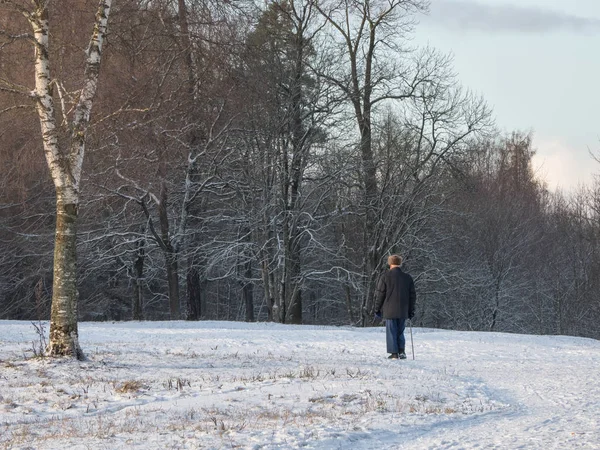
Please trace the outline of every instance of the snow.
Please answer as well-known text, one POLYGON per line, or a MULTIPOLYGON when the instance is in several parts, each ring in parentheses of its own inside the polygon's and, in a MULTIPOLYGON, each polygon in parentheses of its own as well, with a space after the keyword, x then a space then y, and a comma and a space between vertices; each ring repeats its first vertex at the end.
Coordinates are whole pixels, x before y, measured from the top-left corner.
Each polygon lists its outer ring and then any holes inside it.
POLYGON ((30 322, 0 321, 0 448, 35 449, 203 448, 284 449, 294 448, 347 449, 600 449, 600 341, 580 338, 414 329, 415 360, 408 345, 408 360, 387 360, 384 328, 293 326, 268 323, 178 322, 80 323, 80 343, 88 358, 85 362, 34 357, 33 349, 40 339, 30 322))

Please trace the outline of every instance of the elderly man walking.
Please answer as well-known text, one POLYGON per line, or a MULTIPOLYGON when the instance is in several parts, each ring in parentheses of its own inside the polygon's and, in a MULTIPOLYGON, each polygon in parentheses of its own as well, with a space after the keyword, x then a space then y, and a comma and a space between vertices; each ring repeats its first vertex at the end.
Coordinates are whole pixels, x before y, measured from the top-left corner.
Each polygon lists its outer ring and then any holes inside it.
POLYGON ((401 257, 397 255, 390 255, 388 259, 389 270, 380 277, 376 290, 375 316, 386 320, 386 336, 387 352, 390 353, 389 359, 406 359, 404 330, 406 319, 412 319, 414 315, 416 299, 416 293, 413 279, 409 274, 402 271, 400 267, 402 263, 401 257))

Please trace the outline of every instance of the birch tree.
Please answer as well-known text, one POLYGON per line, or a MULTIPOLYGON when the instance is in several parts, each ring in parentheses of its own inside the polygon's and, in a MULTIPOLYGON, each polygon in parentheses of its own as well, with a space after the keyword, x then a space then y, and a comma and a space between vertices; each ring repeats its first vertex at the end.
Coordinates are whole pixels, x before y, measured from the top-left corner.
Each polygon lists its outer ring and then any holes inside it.
POLYGON ((78 302, 76 256, 77 222, 80 194, 80 186, 86 139, 94 98, 97 90, 100 67, 112 0, 99 0, 92 34, 86 52, 85 68, 81 87, 72 105, 68 105, 60 82, 52 77, 50 55, 50 9, 52 4, 51 0, 34 0, 29 8, 23 2, 4 0, 0 3, 14 7, 25 17, 31 28, 31 34, 27 34, 27 38, 34 46, 35 88, 27 93, 23 87, 14 85, 4 80, 0 81, 0 89, 29 95, 34 100, 40 123, 43 150, 56 192, 56 222, 51 320, 49 342, 47 353, 52 356, 71 356, 80 359, 84 358, 78 339, 77 310, 78 302), (60 108, 55 108, 55 91, 62 102, 60 108), (67 130, 67 139, 61 139, 61 127, 67 130))

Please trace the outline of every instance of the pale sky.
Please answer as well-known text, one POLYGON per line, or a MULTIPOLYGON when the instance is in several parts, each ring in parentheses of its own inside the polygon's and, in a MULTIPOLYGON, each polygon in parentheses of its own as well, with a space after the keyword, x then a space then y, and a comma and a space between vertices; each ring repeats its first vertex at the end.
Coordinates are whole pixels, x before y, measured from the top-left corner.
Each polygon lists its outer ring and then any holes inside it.
POLYGON ((600 174, 600 165, 590 157, 589 149, 600 155, 600 61, 600 0, 431 0, 431 11, 428 17, 422 17, 416 33, 416 43, 425 43, 454 56, 454 67, 464 86, 482 95, 493 109, 497 127, 508 132, 515 130, 533 131, 537 155, 533 163, 537 173, 547 181, 550 188, 559 187, 566 191, 572 190, 580 183, 590 183, 593 174, 600 174))

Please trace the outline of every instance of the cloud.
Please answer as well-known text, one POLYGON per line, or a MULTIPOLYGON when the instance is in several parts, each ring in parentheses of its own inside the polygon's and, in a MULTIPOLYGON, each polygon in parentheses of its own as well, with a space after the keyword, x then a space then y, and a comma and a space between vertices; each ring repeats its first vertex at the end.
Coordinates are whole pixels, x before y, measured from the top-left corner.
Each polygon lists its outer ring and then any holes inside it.
POLYGON ((532 161, 534 172, 537 178, 546 182, 548 186, 553 191, 558 189, 572 192, 583 184, 589 184, 593 181, 593 177, 597 170, 596 164, 586 152, 579 151, 561 139, 540 139, 534 138, 534 146, 537 150, 532 161))
POLYGON ((512 4, 497 4, 493 5, 469 0, 432 0, 430 16, 422 21, 454 29, 494 32, 547 33, 559 31, 578 32, 600 32, 600 19, 574 16, 569 14, 535 7, 519 6, 512 4))

